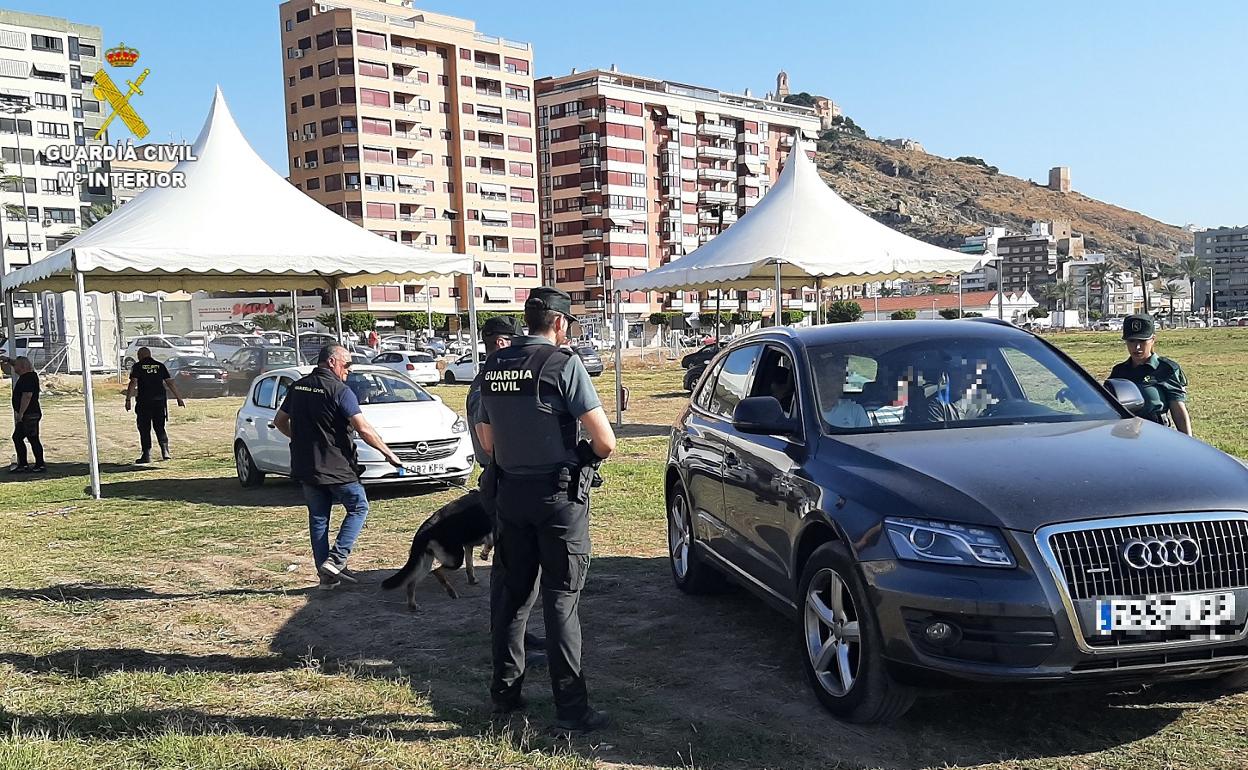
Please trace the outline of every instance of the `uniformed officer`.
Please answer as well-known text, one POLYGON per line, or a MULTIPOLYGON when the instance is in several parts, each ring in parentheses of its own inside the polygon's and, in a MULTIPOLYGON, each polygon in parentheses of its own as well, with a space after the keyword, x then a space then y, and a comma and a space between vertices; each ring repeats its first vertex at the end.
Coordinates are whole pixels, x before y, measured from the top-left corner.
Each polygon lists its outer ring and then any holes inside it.
POLYGON ((179 407, 185 407, 185 403, 167 369, 163 363, 152 358, 149 348, 143 346, 137 350, 138 359, 132 367, 126 395, 125 410, 130 411, 137 391, 137 401, 134 406, 141 447, 141 456, 134 462, 144 464, 150 463, 151 443, 151 433, 154 429, 164 461, 172 458, 165 426, 168 414, 166 389, 173 394, 179 407))
POLYGON ((1192 432, 1190 416, 1186 408, 1187 378, 1176 361, 1159 356, 1154 352, 1156 327, 1152 317, 1144 313, 1124 318, 1123 336, 1129 355, 1127 360, 1114 366, 1109 378, 1130 380, 1138 386, 1145 401, 1145 406, 1137 415, 1166 426, 1171 419, 1175 428, 1190 436, 1192 432))
POLYGON ((481 423, 477 428, 483 449, 492 456, 497 470, 498 557, 503 569, 503 589, 492 620, 493 675, 490 689, 496 712, 504 713, 523 707, 524 638, 529 598, 539 574, 547 639, 546 650, 556 704, 557 726, 564 730, 591 730, 608 724, 608 716, 590 707, 581 664, 581 634, 577 603, 589 569, 590 547, 588 520, 589 489, 597 465, 614 451, 615 437, 584 366, 576 355, 558 346, 566 343, 572 323, 570 295, 552 287, 535 288, 524 306, 529 335, 514 338, 509 346, 490 357, 483 368, 481 423), (578 420, 589 439, 578 441, 578 420))
POLYGON ((292 384, 273 421, 274 427, 290 439, 290 476, 301 483, 309 513, 309 526, 314 562, 323 589, 332 589, 344 581, 359 582, 354 573, 347 569, 347 560, 369 512, 368 500, 358 475, 359 464, 351 429, 396 467, 403 465, 362 413, 356 393, 344 384, 352 364, 350 354, 342 345, 334 343, 321 347, 316 367, 311 373, 292 384), (346 512, 333 547, 329 547, 328 536, 331 510, 335 502, 342 504, 346 512))

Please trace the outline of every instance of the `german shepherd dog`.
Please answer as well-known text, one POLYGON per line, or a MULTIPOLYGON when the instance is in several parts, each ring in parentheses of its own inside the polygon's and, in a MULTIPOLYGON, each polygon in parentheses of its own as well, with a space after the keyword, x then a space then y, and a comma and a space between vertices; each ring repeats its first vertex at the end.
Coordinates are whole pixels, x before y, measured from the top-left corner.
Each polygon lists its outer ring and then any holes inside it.
POLYGON ((416 585, 430 573, 441 583, 451 598, 460 598, 443 572, 465 566, 469 585, 477 584, 473 562, 473 547, 483 545, 481 558, 486 559, 493 545, 494 521, 482 505, 479 492, 474 490, 436 511, 419 527, 413 538, 408 560, 399 571, 382 582, 383 589, 390 590, 406 583, 408 608, 416 611, 416 585), (439 566, 433 569, 435 559, 439 566))

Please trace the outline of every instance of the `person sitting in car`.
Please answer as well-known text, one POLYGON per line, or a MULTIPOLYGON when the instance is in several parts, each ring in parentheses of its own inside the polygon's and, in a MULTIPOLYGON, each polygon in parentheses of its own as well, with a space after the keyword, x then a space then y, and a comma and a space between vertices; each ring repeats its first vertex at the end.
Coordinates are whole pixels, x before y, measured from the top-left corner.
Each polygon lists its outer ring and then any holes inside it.
POLYGON ((818 395, 823 418, 828 425, 837 428, 858 428, 871 427, 872 423, 863 406, 854 401, 843 397, 846 384, 848 367, 846 356, 839 354, 823 358, 816 374, 818 385, 818 395))

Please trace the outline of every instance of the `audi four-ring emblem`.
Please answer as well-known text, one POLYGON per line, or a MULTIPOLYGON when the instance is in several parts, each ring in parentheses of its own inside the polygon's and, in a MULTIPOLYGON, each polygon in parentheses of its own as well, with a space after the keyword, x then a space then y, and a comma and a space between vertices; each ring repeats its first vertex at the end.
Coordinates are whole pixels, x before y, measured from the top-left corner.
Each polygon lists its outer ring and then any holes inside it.
POLYGON ((1181 534, 1160 537, 1132 538, 1123 543, 1120 550, 1121 558, 1124 564, 1138 570, 1150 568, 1189 566, 1196 564, 1201 555, 1200 545, 1190 536, 1181 534))

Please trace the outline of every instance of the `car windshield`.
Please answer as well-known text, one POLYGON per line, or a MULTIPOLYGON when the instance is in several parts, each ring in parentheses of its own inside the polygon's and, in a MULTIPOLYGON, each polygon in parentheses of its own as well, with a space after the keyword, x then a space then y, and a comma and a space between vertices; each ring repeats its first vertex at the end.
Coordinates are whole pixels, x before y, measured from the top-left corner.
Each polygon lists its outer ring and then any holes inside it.
POLYGON ((175 360, 180 367, 217 367, 217 362, 211 359, 203 357, 180 357, 175 360))
POLYGON ((296 353, 293 349, 279 348, 270 348, 267 353, 266 368, 272 369, 298 365, 296 353))
POLYGON ((366 371, 368 372, 351 371, 345 383, 356 395, 360 404, 411 403, 432 401, 433 397, 406 377, 386 372, 366 371))
POLYGON ((1122 415, 1085 377, 1041 341, 1028 337, 1000 342, 979 338, 895 338, 811 347, 809 358, 824 429, 830 433, 915 430, 1024 423, 1116 419, 1122 415))
POLYGON ((173 336, 165 338, 169 344, 176 347, 184 347, 182 346, 193 347, 199 343, 185 337, 178 337, 173 336))

